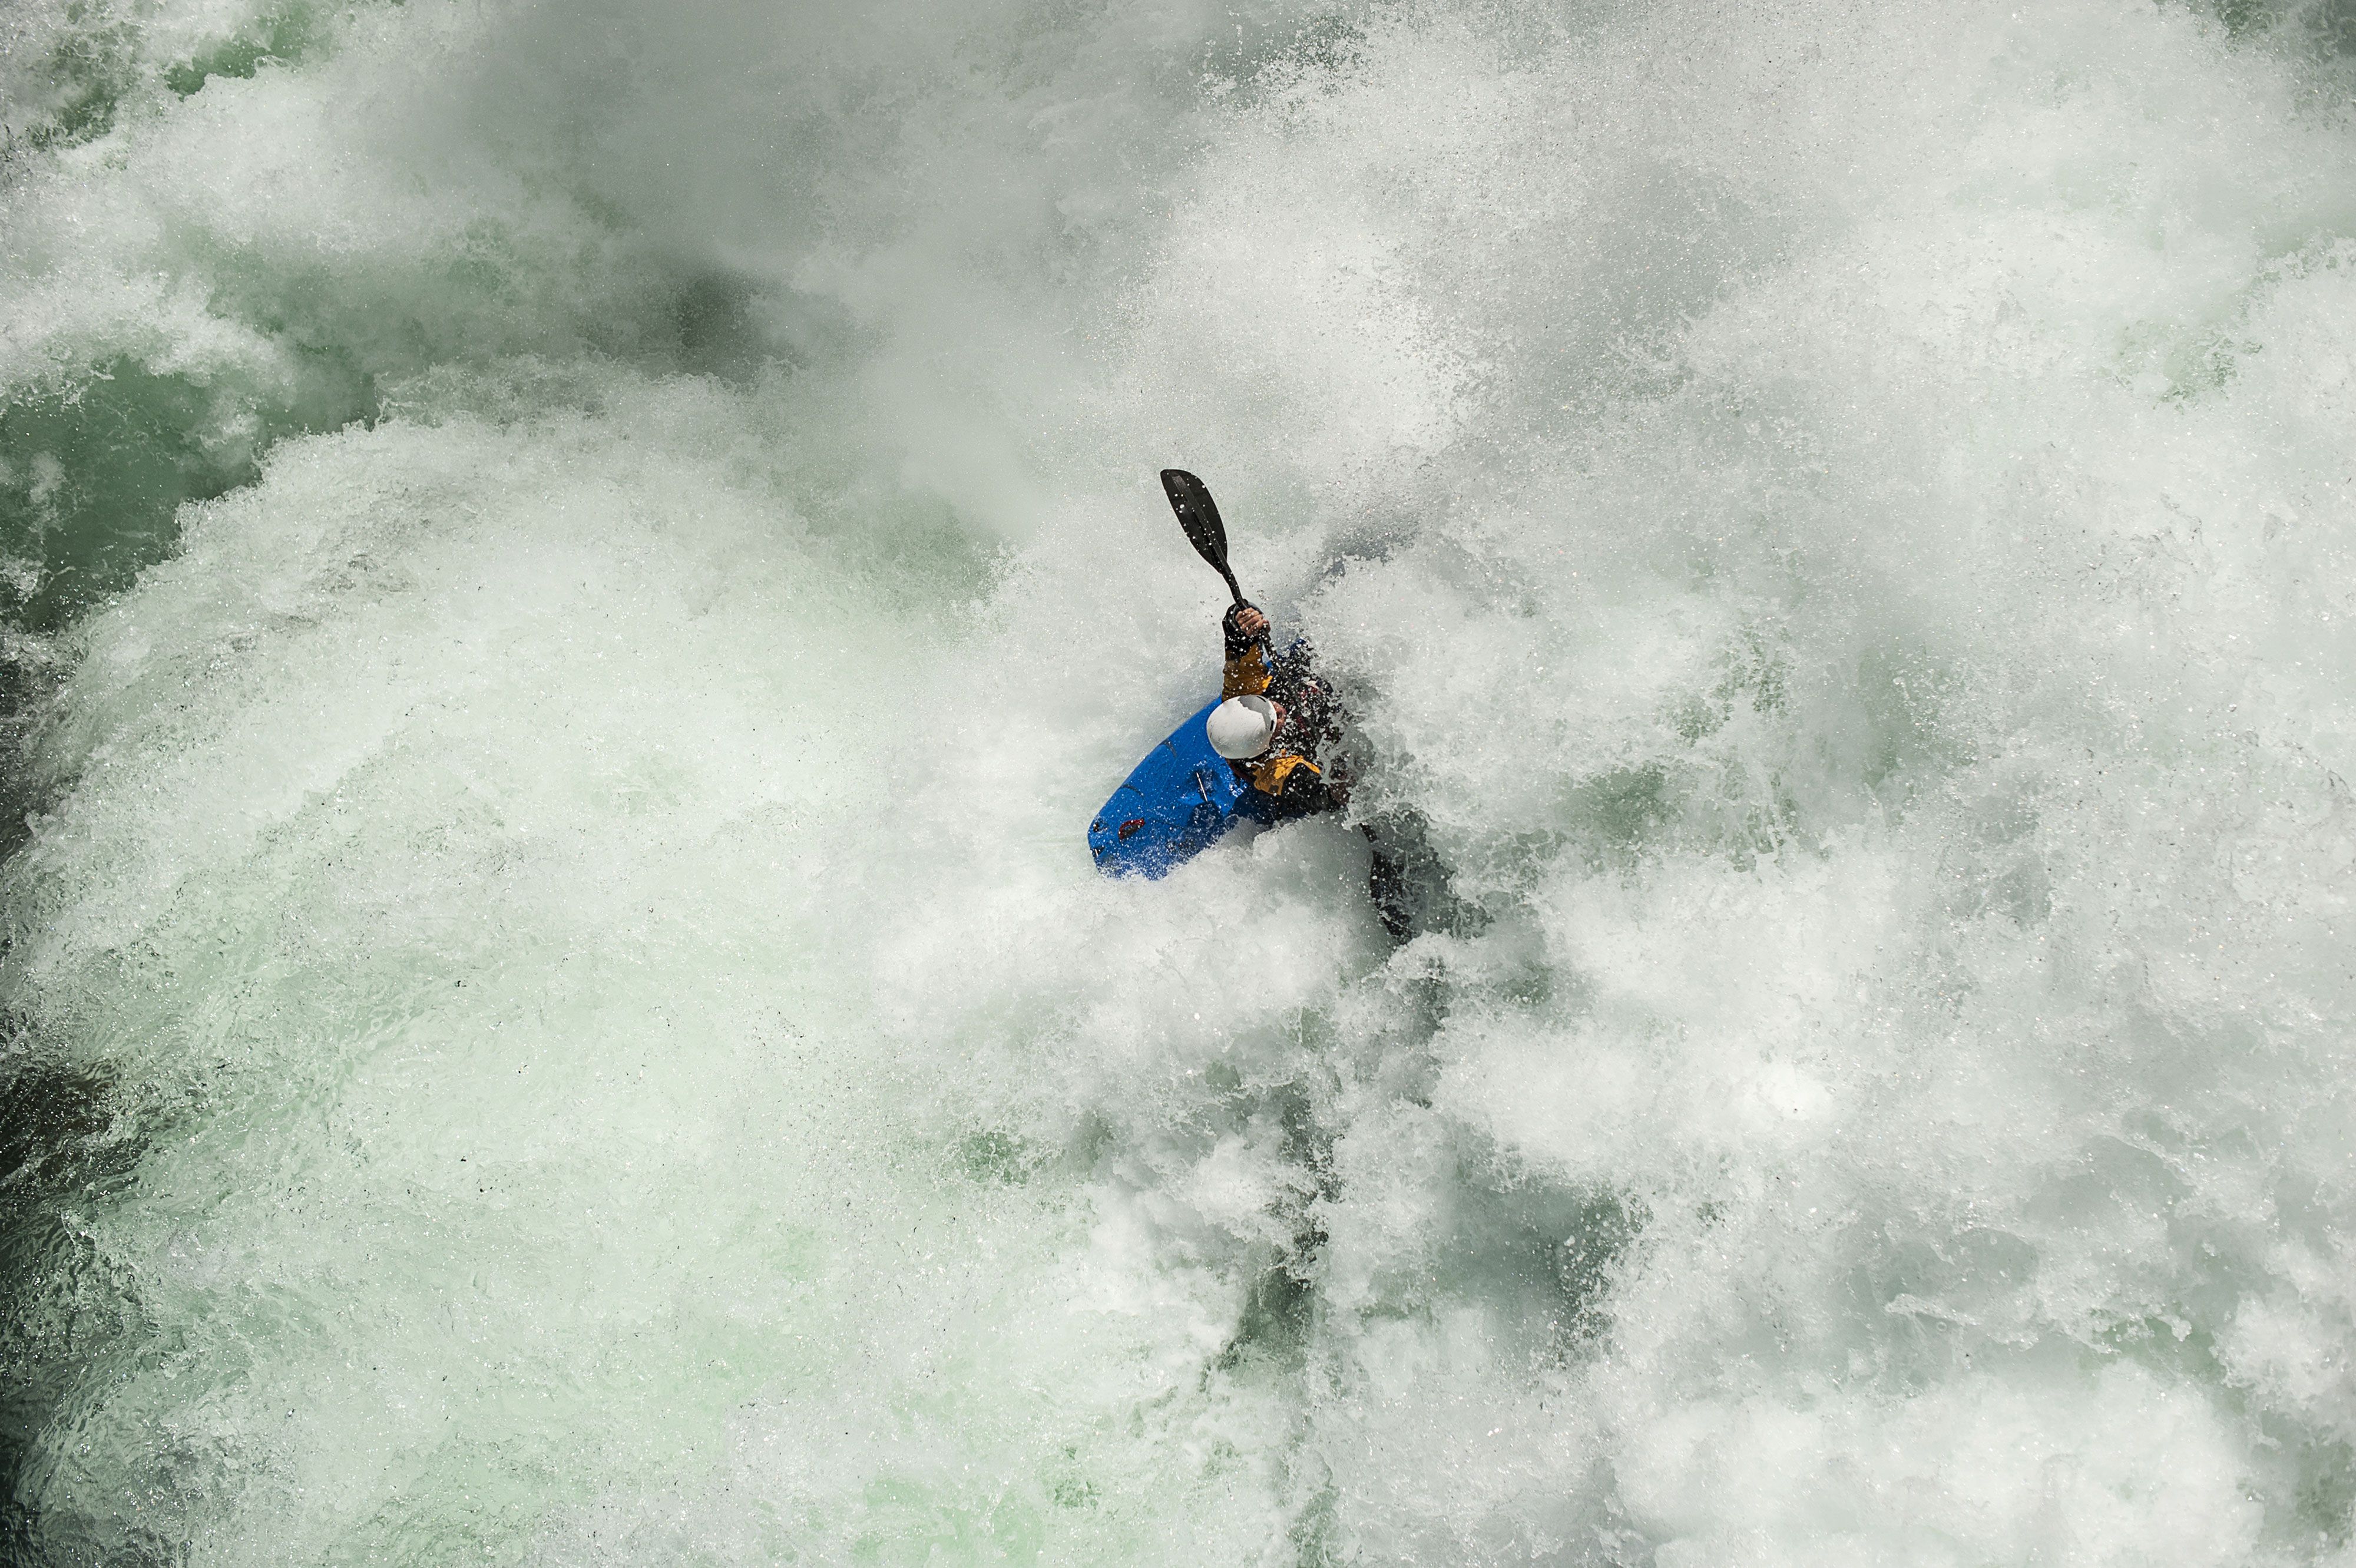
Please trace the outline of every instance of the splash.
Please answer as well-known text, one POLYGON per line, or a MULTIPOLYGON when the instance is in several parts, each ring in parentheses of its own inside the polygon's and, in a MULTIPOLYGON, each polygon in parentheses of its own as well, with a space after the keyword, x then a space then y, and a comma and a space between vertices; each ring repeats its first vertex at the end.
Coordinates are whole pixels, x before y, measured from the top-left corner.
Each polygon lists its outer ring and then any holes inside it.
POLYGON ((388 1561, 2323 1563, 2345 1558, 2355 1503, 2348 908, 2356 148, 2333 13, 2136 6, 1086 6, 647 7, 466 4, 26 7, 8 24, 0 448, 11 812, 6 900, 8 1551, 25 1563, 388 1561), (1413 812, 1447 881, 1446 916, 1395 950, 1366 906, 1358 836, 1316 821, 1225 846, 1151 887, 1097 878, 1078 834, 1108 785, 1205 691, 1222 594, 1159 510, 1162 466, 1212 480, 1254 596, 1317 639, 1361 718, 1361 818, 1413 812))

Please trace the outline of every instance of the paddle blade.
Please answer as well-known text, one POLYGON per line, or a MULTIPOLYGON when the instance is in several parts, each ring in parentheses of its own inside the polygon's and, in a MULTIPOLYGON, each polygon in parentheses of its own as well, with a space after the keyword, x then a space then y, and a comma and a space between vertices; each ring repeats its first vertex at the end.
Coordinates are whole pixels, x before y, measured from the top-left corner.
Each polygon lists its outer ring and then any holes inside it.
POLYGON ((1210 493, 1200 478, 1184 470, 1166 469, 1160 474, 1167 497, 1188 540, 1207 563, 1225 573, 1226 567, 1227 546, 1223 523, 1210 493))
POLYGON ((1185 535, 1198 553, 1223 575, 1237 605, 1246 602, 1226 560, 1227 545, 1222 521, 1208 489, 1197 477, 1183 470, 1165 469, 1161 475, 1165 492, 1185 535))

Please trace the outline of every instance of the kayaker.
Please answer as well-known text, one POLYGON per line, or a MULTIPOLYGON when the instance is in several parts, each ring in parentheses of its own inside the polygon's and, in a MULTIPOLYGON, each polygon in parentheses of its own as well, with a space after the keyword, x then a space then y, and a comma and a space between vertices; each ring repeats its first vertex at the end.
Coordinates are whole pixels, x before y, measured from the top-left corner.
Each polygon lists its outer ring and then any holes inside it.
POLYGON ((1281 655, 1271 653, 1269 619, 1257 607, 1245 603, 1231 607, 1224 618, 1225 659, 1221 702, 1206 721, 1207 737, 1215 751, 1271 803, 1270 817, 1280 821, 1335 810, 1347 802, 1347 786, 1331 764, 1319 762, 1319 750, 1340 739, 1342 714, 1328 687, 1314 671, 1312 654, 1306 640, 1296 641, 1281 655))
MULTIPOLYGON (((1280 654, 1271 652, 1268 618, 1247 602, 1230 607, 1224 619, 1225 663, 1221 703, 1206 719, 1206 734, 1215 750, 1270 802, 1268 819, 1280 822, 1340 809, 1348 802, 1348 779, 1331 748, 1341 740, 1345 714, 1314 665, 1312 651, 1304 639, 1280 654)), ((1365 824, 1371 851, 1368 888, 1379 917, 1394 942, 1405 942, 1414 934, 1405 864, 1399 847, 1365 824)))

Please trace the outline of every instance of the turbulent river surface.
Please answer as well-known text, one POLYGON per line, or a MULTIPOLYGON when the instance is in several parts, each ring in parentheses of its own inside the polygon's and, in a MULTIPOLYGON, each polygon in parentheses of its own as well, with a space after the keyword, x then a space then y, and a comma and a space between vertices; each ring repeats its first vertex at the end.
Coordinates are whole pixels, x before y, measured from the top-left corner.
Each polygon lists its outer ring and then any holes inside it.
POLYGON ((0 878, 0 1547, 13 1564, 2349 1564, 2356 1479, 2356 14, 2336 4, 1039 0, 777 5, 709 0, 14 0, 0 17, 0 690, 7 723, 0 878), (1321 652, 1355 709, 1361 781, 1347 814, 1262 832, 1150 885, 1099 877, 1082 834, 1112 784, 1215 682, 1220 583, 1187 553, 1154 480, 1164 465, 1201 472, 1223 502, 1245 587, 1321 652), (1368 903, 1363 822, 1422 824, 1425 917, 1395 948, 1368 903))

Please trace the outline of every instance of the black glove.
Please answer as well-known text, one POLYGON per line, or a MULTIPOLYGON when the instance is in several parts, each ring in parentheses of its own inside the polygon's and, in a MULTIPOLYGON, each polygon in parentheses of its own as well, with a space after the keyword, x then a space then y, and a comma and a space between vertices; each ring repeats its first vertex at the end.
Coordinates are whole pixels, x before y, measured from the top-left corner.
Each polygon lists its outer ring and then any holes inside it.
POLYGON ((1237 657, 1255 643, 1266 647, 1269 643, 1269 635, 1268 628, 1248 636, 1239 630, 1237 623, 1239 616, 1246 609, 1257 610, 1258 607, 1248 602, 1231 606, 1223 617, 1223 630, 1227 658, 1237 657))

